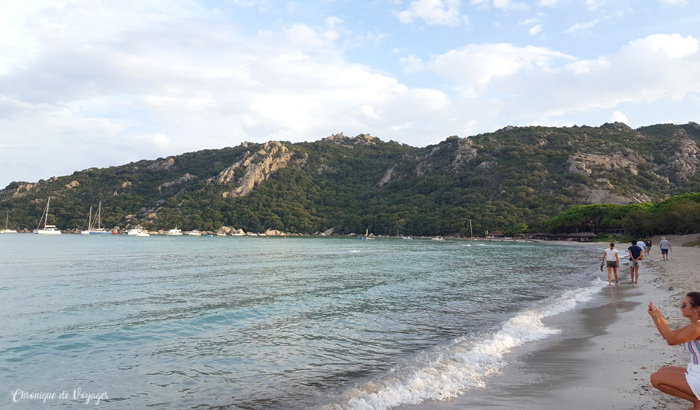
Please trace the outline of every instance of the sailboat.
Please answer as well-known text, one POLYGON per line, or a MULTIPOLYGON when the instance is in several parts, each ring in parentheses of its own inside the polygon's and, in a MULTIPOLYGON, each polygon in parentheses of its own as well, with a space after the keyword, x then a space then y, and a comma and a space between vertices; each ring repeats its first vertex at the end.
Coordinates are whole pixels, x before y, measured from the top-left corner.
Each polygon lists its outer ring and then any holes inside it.
POLYGON ((92 205, 89 210, 88 225, 88 229, 86 230, 82 230, 81 233, 83 235, 88 235, 90 234, 90 230, 92 223, 92 205))
POLYGON ((97 228, 90 224, 88 230, 90 235, 110 234, 111 232, 106 230, 106 229, 101 227, 101 202, 99 202, 97 216, 97 228))
POLYGON ((49 212, 50 196, 47 201, 47 205, 37 227, 33 232, 40 235, 60 235, 61 231, 57 229, 55 225, 51 225, 47 224, 47 221, 49 212), (43 219, 44 225, 42 230, 40 227, 43 219))
POLYGON ((6 224, 5 229, 0 231, 0 234, 8 234, 17 233, 17 231, 16 230, 8 229, 9 211, 7 211, 6 220, 6 224))

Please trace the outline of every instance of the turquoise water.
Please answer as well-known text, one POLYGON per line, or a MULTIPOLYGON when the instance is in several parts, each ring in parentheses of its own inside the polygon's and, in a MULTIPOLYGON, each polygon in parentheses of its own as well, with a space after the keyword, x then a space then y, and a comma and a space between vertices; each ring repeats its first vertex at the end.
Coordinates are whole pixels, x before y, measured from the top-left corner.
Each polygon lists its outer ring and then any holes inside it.
POLYGON ((87 401, 102 408, 239 409, 379 409, 464 394, 488 382, 488 374, 508 370, 504 355, 522 345, 555 334, 539 320, 573 308, 595 297, 603 283, 592 269, 600 257, 598 249, 518 243, 379 239, 367 242, 351 238, 261 238, 83 236, 67 235, 55 237, 21 234, 0 236, 0 379, 2 408, 84 407, 87 401))

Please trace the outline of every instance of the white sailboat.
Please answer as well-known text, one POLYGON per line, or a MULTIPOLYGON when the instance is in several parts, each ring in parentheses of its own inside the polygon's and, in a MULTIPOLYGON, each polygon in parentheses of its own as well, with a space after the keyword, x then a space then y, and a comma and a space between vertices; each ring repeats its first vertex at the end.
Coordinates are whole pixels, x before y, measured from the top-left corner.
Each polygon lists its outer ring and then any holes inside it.
POLYGON ((92 205, 89 210, 88 225, 88 229, 86 230, 82 230, 81 233, 83 235, 89 235, 90 233, 90 229, 92 225, 92 205))
POLYGON ((44 235, 60 235, 61 231, 57 229, 55 225, 51 225, 47 224, 48 216, 49 212, 50 196, 47 201, 47 205, 37 227, 34 231, 35 234, 44 235), (42 218, 44 223, 43 229, 39 227, 41 227, 42 218))
POLYGON ((6 224, 5 229, 0 231, 0 234, 8 234, 17 233, 17 231, 12 229, 8 229, 9 211, 7 211, 6 220, 6 224))
POLYGON ((98 206, 97 221, 97 228, 91 225, 89 225, 89 234, 91 235, 110 234, 110 232, 101 227, 101 203, 100 201, 98 206))

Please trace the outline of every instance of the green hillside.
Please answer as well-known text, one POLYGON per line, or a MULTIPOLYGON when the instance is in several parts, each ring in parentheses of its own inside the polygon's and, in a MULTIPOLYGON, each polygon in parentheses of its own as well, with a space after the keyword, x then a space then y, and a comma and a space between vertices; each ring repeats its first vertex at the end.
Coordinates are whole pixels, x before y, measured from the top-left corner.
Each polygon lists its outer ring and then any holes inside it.
POLYGON ((682 125, 663 124, 635 129, 617 123, 594 127, 512 127, 467 138, 450 137, 436 145, 419 148, 362 135, 352 138, 338 134, 315 142, 300 143, 272 142, 264 144, 246 143, 234 148, 201 151, 102 169, 94 168, 34 183, 13 182, 0 192, 0 212, 10 211, 10 225, 19 229, 35 229, 47 199, 51 195, 51 219, 61 230, 83 227, 90 207, 102 202, 102 226, 125 229, 139 225, 149 229, 169 229, 177 225, 183 229, 215 230, 223 225, 256 232, 272 229, 293 233, 314 233, 332 228, 342 234, 370 231, 376 234, 433 235, 468 234, 470 219, 475 232, 521 229, 525 224, 532 229, 544 229, 548 220, 573 205, 609 203, 622 204, 657 202, 679 194, 700 191, 700 148, 700 125, 693 123, 682 125))

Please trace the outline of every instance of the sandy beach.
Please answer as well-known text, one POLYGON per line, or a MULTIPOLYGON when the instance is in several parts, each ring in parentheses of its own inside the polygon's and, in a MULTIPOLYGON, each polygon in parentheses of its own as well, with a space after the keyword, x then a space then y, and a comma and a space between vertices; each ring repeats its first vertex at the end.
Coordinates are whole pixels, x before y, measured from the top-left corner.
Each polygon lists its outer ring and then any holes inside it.
MULTIPOLYGON (((688 409, 689 402, 663 394, 651 386, 648 376, 663 365, 686 366, 689 357, 680 346, 668 346, 658 333, 646 311, 650 300, 660 307, 672 328, 686 325, 688 320, 681 316, 679 306, 686 292, 700 290, 697 273, 700 262, 700 248, 683 248, 681 244, 698 239, 699 235, 667 236, 672 246, 669 261, 662 261, 658 243, 662 237, 655 237, 650 255, 646 257, 640 271, 639 285, 630 285, 629 267, 623 264, 619 271, 621 287, 604 288, 606 302, 601 306, 579 309, 549 319, 544 323, 562 330, 559 335, 542 342, 530 344, 509 359, 510 363, 503 373, 488 379, 486 389, 471 392, 455 399, 402 406, 401 409, 453 410, 466 408, 489 409, 568 409, 579 410, 602 409, 688 409)), ((601 248, 601 256, 605 243, 585 244, 601 248)), ((626 251, 628 244, 616 244, 617 248, 626 251)), ((601 272, 600 278, 607 281, 607 272, 601 272)))

